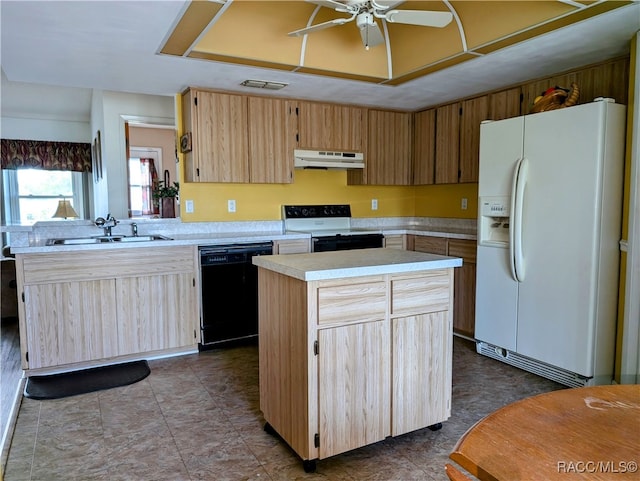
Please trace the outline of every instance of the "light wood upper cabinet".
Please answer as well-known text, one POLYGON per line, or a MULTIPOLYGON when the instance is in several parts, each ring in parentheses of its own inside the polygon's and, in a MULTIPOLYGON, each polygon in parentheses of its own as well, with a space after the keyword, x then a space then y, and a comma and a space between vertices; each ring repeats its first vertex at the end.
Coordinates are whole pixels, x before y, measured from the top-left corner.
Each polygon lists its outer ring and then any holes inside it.
POLYGON ((536 97, 541 94, 548 88, 557 86, 569 89, 572 82, 576 82, 580 92, 578 103, 580 104, 592 102, 596 97, 606 97, 615 99, 616 103, 626 105, 628 100, 629 58, 620 58, 593 66, 529 82, 522 85, 523 100, 522 109, 522 114, 528 114, 536 97))
POLYGON ((280 99, 264 97, 248 97, 248 104, 249 170, 250 168, 249 178, 251 183, 289 183, 293 182, 294 157, 293 152, 297 145, 298 118, 296 114, 296 102, 280 99))
POLYGON ((300 149, 323 150, 340 150, 354 152, 364 152, 366 145, 367 119, 367 109, 365 108, 334 104, 311 102, 299 102, 299 145, 300 149))
POLYGON ((400 112, 377 110, 368 110, 368 146, 365 158, 365 172, 352 170, 348 172, 347 180, 349 185, 412 185, 412 158, 411 160, 413 134, 412 129, 412 114, 400 112))
POLYGON ((190 89, 183 95, 184 125, 185 132, 192 132, 192 152, 186 155, 185 174, 187 182, 233 182, 240 183, 249 182, 247 119, 247 96, 236 95, 190 89))
POLYGON ((473 182, 478 182, 479 166, 480 123, 488 118, 488 96, 482 96, 473 99, 467 100, 461 103, 460 143, 459 172, 458 182, 462 183, 473 182))
POLYGON ((425 185, 434 184, 435 180, 435 141, 436 109, 427 110, 419 112, 414 115, 414 143, 413 182, 414 185, 425 185))
POLYGON ((458 176, 459 168, 458 164, 459 154, 460 120, 460 104, 456 102, 436 109, 436 137, 435 160, 435 184, 449 184, 458 182, 458 176))
POLYGON ((488 118, 492 120, 500 120, 508 118, 520 116, 521 114, 521 109, 522 95, 520 86, 502 91, 493 93, 489 95, 489 113, 488 118))
POLYGON ((435 160, 435 184, 447 184, 473 182, 478 182, 480 124, 482 120, 487 120, 489 112, 488 96, 479 97, 443 106, 436 109, 436 137, 435 160))

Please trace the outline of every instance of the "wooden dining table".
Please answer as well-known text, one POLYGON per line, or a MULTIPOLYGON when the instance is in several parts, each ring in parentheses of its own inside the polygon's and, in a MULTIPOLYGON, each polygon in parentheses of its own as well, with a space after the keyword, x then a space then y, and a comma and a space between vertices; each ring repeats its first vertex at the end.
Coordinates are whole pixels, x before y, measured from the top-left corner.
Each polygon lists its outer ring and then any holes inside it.
POLYGON ((608 385, 558 390, 524 399, 503 407, 479 421, 462 436, 449 457, 481 481, 549 481, 598 480, 615 481, 640 480, 638 465, 640 461, 640 385, 608 385))

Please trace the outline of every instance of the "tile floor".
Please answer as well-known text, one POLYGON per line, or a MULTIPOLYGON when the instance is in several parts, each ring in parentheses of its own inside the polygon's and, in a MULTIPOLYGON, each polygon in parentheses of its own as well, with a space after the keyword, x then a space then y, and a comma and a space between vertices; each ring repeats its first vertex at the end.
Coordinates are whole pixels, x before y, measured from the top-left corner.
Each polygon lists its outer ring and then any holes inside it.
POLYGON ((71 480, 304 480, 447 480, 443 467, 457 439, 480 418, 506 404, 528 396, 561 388, 558 384, 476 354, 471 342, 456 337, 454 344, 454 363, 452 416, 437 433, 424 429, 317 462, 317 473, 305 474, 300 460, 282 441, 264 432, 259 406, 257 346, 246 346, 166 359, 150 361, 151 373, 148 378, 130 386, 58 400, 42 401, 24 399, 20 408, 5 473, 5 481, 36 480, 40 481, 71 480))

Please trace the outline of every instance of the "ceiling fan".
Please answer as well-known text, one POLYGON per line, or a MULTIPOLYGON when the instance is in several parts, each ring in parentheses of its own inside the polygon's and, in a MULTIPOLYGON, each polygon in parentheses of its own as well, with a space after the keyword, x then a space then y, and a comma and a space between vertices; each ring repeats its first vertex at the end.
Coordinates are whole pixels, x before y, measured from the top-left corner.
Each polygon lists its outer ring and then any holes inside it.
POLYGON ((363 43, 366 49, 384 43, 384 38, 375 18, 382 19, 392 23, 399 23, 430 27, 444 27, 452 21, 453 17, 452 12, 412 10, 398 10, 392 8, 403 2, 395 0, 347 0, 343 1, 331 0, 304 0, 310 3, 333 9, 337 12, 350 14, 350 17, 335 19, 290 32, 288 36, 302 36, 320 30, 348 23, 354 20, 360 32, 363 43))

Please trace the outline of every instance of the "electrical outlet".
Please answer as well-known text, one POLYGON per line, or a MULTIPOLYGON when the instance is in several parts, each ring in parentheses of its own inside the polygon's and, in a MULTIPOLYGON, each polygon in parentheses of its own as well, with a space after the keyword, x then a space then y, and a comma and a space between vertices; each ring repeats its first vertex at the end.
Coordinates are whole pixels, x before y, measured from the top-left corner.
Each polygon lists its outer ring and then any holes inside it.
POLYGON ((235 212, 236 212, 236 201, 234 200, 228 200, 228 212, 232 213, 235 212))
POLYGON ((371 202, 371 210, 377 210, 378 208, 378 200, 376 199, 372 199, 371 202))
POLYGON ((466 210, 467 208, 467 198, 462 198, 461 203, 461 208, 462 210, 466 210))
POLYGON ((194 204, 193 200, 186 200, 185 203, 185 209, 186 213, 193 213, 194 211, 194 204))

